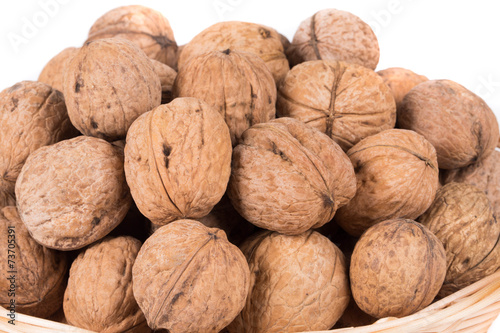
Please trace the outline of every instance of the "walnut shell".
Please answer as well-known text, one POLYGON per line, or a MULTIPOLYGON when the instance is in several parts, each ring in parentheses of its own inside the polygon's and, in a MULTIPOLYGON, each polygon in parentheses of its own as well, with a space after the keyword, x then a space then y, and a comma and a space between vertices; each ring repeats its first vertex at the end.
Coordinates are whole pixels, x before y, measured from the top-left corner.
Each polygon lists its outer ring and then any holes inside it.
POLYGON ((33 239, 19 217, 15 207, 0 208, 0 227, 2 244, 4 244, 0 249, 0 253, 4 259, 1 264, 2 274, 0 281, 0 287, 2 291, 0 295, 0 305, 5 308, 9 307, 11 299, 15 299, 15 311, 36 317, 47 318, 59 310, 63 302, 63 297, 66 286, 68 266, 65 254, 42 246, 33 239), (15 288, 13 288, 9 279, 14 274, 15 288))
POLYGON ((417 74, 412 71, 408 69, 397 67, 393 67, 378 71, 377 74, 381 76, 384 82, 390 89, 393 95, 396 102, 397 108, 400 109, 402 101, 404 97, 412 88, 421 83, 428 80, 428 78, 422 75, 417 74))
POLYGON ((431 80, 418 84, 404 97, 401 108, 398 112, 397 119, 399 127, 413 130, 424 136, 435 148, 437 152, 439 167, 443 169, 461 168, 480 160, 492 153, 499 139, 499 133, 498 124, 494 114, 482 99, 464 87, 450 80, 431 80))
POLYGON ((246 304, 242 311, 228 328, 230 332, 246 333, 269 332, 296 332, 322 330, 330 329, 339 318, 347 306, 350 298, 349 284, 346 269, 345 259, 341 251, 325 237, 317 232, 310 230, 305 233, 294 236, 283 235, 276 232, 265 231, 250 239, 242 245, 242 250, 248 261, 251 274, 251 282, 246 304))
POLYGON ((38 78, 38 82, 43 82, 49 85, 53 88, 62 92, 63 92, 63 81, 65 69, 67 65, 70 61, 78 52, 79 48, 72 47, 68 47, 63 50, 55 56, 49 60, 49 61, 42 70, 38 78))
POLYGON ((0 206, 15 205, 15 197, 14 190, 16 180, 28 156, 37 149, 77 135, 77 131, 70 122, 62 93, 42 82, 22 81, 0 92, 0 176, 0 206))
POLYGON ((425 307, 431 303, 441 287, 446 273, 446 255, 442 244, 439 239, 426 228, 415 221, 404 219, 391 219, 370 227, 361 237, 355 247, 350 264, 350 277, 352 294, 358 306, 365 312, 377 318, 388 317, 401 317, 409 315, 425 307))
POLYGON ((296 118, 314 127, 327 134, 346 151, 363 138, 394 127, 396 120, 396 105, 390 90, 376 73, 369 69, 358 65, 324 60, 309 61, 292 68, 280 84, 278 89, 277 110, 278 116, 296 118))
POLYGON ((123 38, 129 40, 140 47, 145 53, 149 57, 176 69, 176 61, 177 45, 169 22, 160 12, 144 6, 138 5, 131 5, 129 6, 124 6, 113 9, 103 15, 94 23, 90 29, 87 42, 99 39, 115 37, 123 38))
POLYGON ((306 61, 317 60, 324 60, 343 61, 360 65, 374 70, 378 64, 379 58, 379 47, 377 39, 369 25, 353 14, 348 12, 334 9, 325 9, 319 11, 312 16, 303 21, 299 26, 287 51, 287 54, 291 67, 306 61))
POLYGON ((141 213, 156 224, 165 224, 177 219, 202 217, 208 214, 213 207, 222 197, 226 189, 230 174, 231 152, 231 142, 228 128, 220 114, 205 102, 194 98, 177 98, 170 103, 156 108, 137 119, 131 127, 127 136, 125 151, 125 166, 126 178, 131 190, 131 194, 141 213))
POLYGON ((418 220, 431 230, 442 242, 446 251, 447 261, 447 269, 445 281, 439 294, 444 297, 461 289, 491 274, 500 269, 500 222, 496 218, 491 205, 485 193, 478 188, 469 184, 452 182, 445 185, 437 192, 435 200, 429 208, 418 220))
POLYGON ((433 200, 439 184, 437 161, 435 149, 424 137, 412 131, 397 129, 390 129, 366 138, 351 148, 347 153, 354 167, 357 181, 357 187, 356 194, 351 201, 339 209, 334 219, 345 231, 354 236, 359 236, 372 225, 388 219, 401 218, 415 219, 423 213, 429 207, 433 200))
POLYGON ((276 88, 274 80, 266 65, 259 57, 254 54, 227 49, 222 51, 213 51, 200 55, 192 57, 189 62, 182 67, 175 81, 174 88, 174 97, 195 97, 203 100, 218 110, 224 117, 230 131, 233 146, 237 144, 243 132, 254 124, 265 122, 275 118, 276 88))
POLYGON ((275 81, 278 82, 285 76, 289 69, 288 61, 284 53, 283 45, 279 33, 269 27, 253 23, 233 21, 227 22, 220 22, 213 25, 204 30, 193 38, 183 49, 179 56, 178 62, 179 70, 193 57, 211 51, 223 50, 230 49, 236 51, 242 51, 252 53, 262 58, 268 67, 273 76, 275 81))
POLYGON ((223 231, 215 228, 208 228, 194 220, 178 220, 160 228, 143 244, 133 268, 133 291, 139 305, 143 311, 150 327, 154 329, 164 328, 172 333, 187 332, 191 333, 202 332, 218 332, 230 323, 243 308, 248 292, 250 276, 249 268, 244 256, 237 247, 228 242, 223 231))
POLYGON ((134 120, 143 113, 161 104, 161 82, 150 61, 142 51, 134 44, 128 40, 116 38, 108 38, 85 43, 66 67, 64 82, 64 94, 70 119, 74 126, 86 135, 98 137, 110 141, 125 138, 128 129, 134 120))
POLYGON ((167 104, 173 100, 173 88, 174 82, 177 76, 177 72, 172 68, 156 60, 150 59, 155 71, 159 77, 162 91, 161 100, 161 104, 167 104))
POLYGON ((81 248, 105 236, 122 221, 130 206, 131 199, 123 168, 123 154, 120 149, 101 139, 91 137, 81 136, 38 149, 29 156, 19 175, 15 189, 19 215, 36 241, 47 247, 62 250, 73 250, 81 248))
POLYGON ((230 183, 228 187, 228 194, 236 210, 248 221, 260 227, 286 234, 299 234, 311 228, 317 228, 330 221, 338 208, 344 205, 355 195, 355 180, 353 168, 349 160, 340 147, 323 133, 297 120, 290 118, 280 118, 269 122, 255 125, 243 133, 241 143, 234 148, 230 183))

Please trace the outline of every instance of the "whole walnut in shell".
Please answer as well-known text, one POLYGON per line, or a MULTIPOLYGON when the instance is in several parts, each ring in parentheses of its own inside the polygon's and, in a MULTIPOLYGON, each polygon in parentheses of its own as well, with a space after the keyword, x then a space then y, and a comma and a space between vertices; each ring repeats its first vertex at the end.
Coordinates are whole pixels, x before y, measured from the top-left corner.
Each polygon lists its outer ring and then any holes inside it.
POLYGON ((137 117, 159 105, 161 101, 161 87, 160 80, 149 58, 134 44, 128 40, 116 38, 108 38, 85 43, 66 67, 64 82, 64 95, 70 119, 74 126, 86 135, 98 137, 111 141, 125 138, 128 128, 137 117))
POLYGON ((296 32, 290 45, 287 49, 287 56, 292 67, 305 61, 318 60, 326 60, 343 61, 360 65, 374 70, 378 64, 379 58, 379 47, 377 39, 374 33, 368 24, 364 22, 358 17, 348 12, 335 9, 325 9, 319 11, 302 22, 296 32))
POLYGON ((433 203, 429 208, 419 219, 421 223, 429 228, 442 242, 446 251, 447 261, 447 273, 440 295, 444 297, 461 289, 491 274, 500 269, 500 224, 485 193, 475 186, 469 184, 452 182, 440 188, 433 203))
POLYGON ((424 137, 412 131, 397 129, 391 129, 366 138, 351 148, 347 153, 354 167, 357 181, 357 188, 355 197, 345 205, 339 209, 334 219, 342 228, 352 235, 359 236, 372 225, 388 219, 401 218, 415 219, 428 209, 433 200, 439 184, 437 161, 435 149, 424 137))
POLYGON ((350 265, 350 273, 351 289, 354 299, 361 310, 377 318, 388 317, 401 317, 409 315, 425 307, 431 303, 441 287, 446 273, 446 258, 445 251, 441 242, 433 233, 420 224, 412 220, 402 219, 391 219, 370 227, 361 237, 355 246, 350 265))
POLYGON ((481 98, 461 85, 449 80, 430 80, 417 85, 404 97, 401 108, 398 112, 397 119, 399 127, 413 130, 424 136, 435 147, 437 154, 440 169, 451 169, 464 167, 482 159, 492 153, 499 139, 499 132, 498 123, 493 112, 481 98))
POLYGON ((143 314, 134 297, 132 287, 132 268, 142 243, 133 237, 123 236, 114 238, 108 237, 90 246, 80 253, 71 266, 67 289, 64 294, 64 313, 69 324, 86 329, 98 332, 150 332, 143 314))
POLYGON ((133 289, 134 295, 145 316, 150 327, 156 330, 162 328, 172 333, 187 332, 191 333, 202 332, 218 332, 230 323, 243 308, 248 292, 250 277, 249 268, 244 256, 237 247, 228 242, 224 232, 216 228, 208 228, 194 220, 178 220, 160 228, 143 244, 133 267, 133 289))
POLYGON ((376 73, 362 66, 341 62, 322 60, 308 61, 292 68, 281 82, 278 88, 277 112, 280 117, 290 117, 298 119, 314 127, 327 134, 346 151, 363 138, 394 127, 396 120, 396 105, 390 90, 376 73))
POLYGON ((65 254, 42 246, 33 239, 19 217, 15 207, 11 206, 0 209, 0 228, 2 244, 4 244, 0 249, 0 253, 4 258, 0 267, 2 271, 0 282, 1 293, 0 294, 0 305, 8 309, 11 299, 15 299, 15 311, 36 317, 47 318, 56 312, 62 306, 64 291, 66 287, 68 266, 65 254))
POLYGON ((422 75, 417 74, 412 71, 408 69, 397 67, 393 67, 378 71, 377 74, 381 76, 384 82, 390 89, 394 97, 398 110, 401 106, 401 104, 404 97, 411 89, 420 83, 428 80, 428 78, 422 75))
POLYGON ((103 140, 92 137, 81 136, 38 149, 29 156, 17 180, 15 190, 19 215, 35 240, 46 247, 62 250, 73 250, 81 248, 105 236, 122 221, 131 204, 131 196, 125 180, 122 150, 103 140))
POLYGON ((158 76, 159 77, 162 91, 161 100, 161 104, 167 104, 173 100, 173 88, 175 80, 177 76, 177 72, 172 68, 160 62, 153 59, 150 59, 154 69, 158 76))
POLYGON ((228 194, 235 208, 245 219, 259 227, 292 235, 301 233, 311 228, 317 228, 330 221, 338 208, 344 205, 355 195, 355 179, 352 165, 342 149, 327 136, 314 128, 292 118, 280 118, 269 122, 255 125, 244 132, 240 144, 234 148, 230 181, 228 187, 228 194))
POLYGON ((163 225, 177 219, 188 218, 199 218, 205 216, 222 197, 226 189, 230 174, 231 152, 231 142, 228 128, 222 116, 213 108, 203 101, 193 98, 176 98, 170 104, 162 105, 143 115, 135 121, 128 132, 125 149, 125 166, 126 178, 135 202, 140 211, 154 223, 163 225))
POLYGON ((276 232, 265 231, 246 241, 241 247, 249 263, 251 278, 250 290, 243 310, 228 328, 230 332, 238 333, 277 332, 298 332, 330 329, 339 318, 347 306, 350 298, 349 285, 344 255, 333 243, 317 232, 311 230, 302 234, 294 236, 283 235, 276 232))
POLYGON ((49 85, 53 88, 62 92, 63 92, 63 82, 64 74, 66 67, 69 62, 78 52, 79 48, 72 47, 68 47, 63 50, 51 59, 49 61, 42 70, 38 78, 38 82, 43 82, 49 85))
POLYGON ((174 84, 174 95, 181 97, 195 97, 203 100, 218 110, 223 116, 229 128, 233 145, 237 144, 243 132, 254 124, 265 122, 275 118, 276 88, 273 78, 266 65, 259 57, 254 54, 227 49, 222 51, 214 51, 192 57, 189 62, 181 68, 174 84))

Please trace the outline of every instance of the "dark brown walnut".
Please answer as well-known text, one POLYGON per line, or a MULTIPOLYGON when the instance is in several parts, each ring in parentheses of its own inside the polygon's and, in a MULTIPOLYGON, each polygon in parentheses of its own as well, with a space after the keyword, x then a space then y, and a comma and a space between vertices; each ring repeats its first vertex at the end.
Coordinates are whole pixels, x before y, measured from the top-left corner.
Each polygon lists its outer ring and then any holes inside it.
POLYGON ((438 167, 435 149, 424 137, 412 131, 397 129, 390 129, 366 138, 351 148, 347 153, 354 167, 357 181, 357 188, 355 197, 337 212, 334 219, 343 229, 353 236, 359 236, 371 226, 385 220, 396 218, 402 218, 415 219, 427 210, 433 200, 439 184, 438 167))
POLYGON ((347 306, 350 298, 350 293, 345 261, 343 254, 336 246, 325 237, 314 231, 310 230, 305 233, 294 236, 283 235, 276 232, 265 231, 246 241, 241 247, 249 264, 251 276, 250 290, 243 310, 228 327, 229 332, 237 333, 278 332, 297 332, 323 330, 331 328, 339 318, 347 306))
POLYGON ((220 22, 213 25, 204 30, 193 38, 189 43, 185 45, 179 56, 178 62, 179 70, 188 63, 189 59, 195 56, 212 51, 220 51, 228 49, 252 53, 260 57, 265 62, 273 76, 275 81, 278 82, 285 76, 289 69, 288 61, 284 53, 283 45, 279 33, 269 27, 253 23, 234 21, 220 22))
POLYGON ((160 80, 161 87, 162 91, 161 100, 161 104, 167 104, 173 100, 173 92, 172 94, 174 82, 177 75, 176 71, 167 65, 155 60, 151 59, 154 69, 160 80))
POLYGON ((43 82, 49 85, 53 88, 62 92, 63 92, 63 81, 65 69, 67 65, 74 55, 78 54, 79 48, 72 47, 68 47, 49 60, 49 61, 42 70, 38 78, 38 82, 43 82))
POLYGON ((429 208, 418 220, 431 230, 442 242, 446 251, 447 263, 447 271, 445 280, 439 294, 443 297, 453 293, 491 274, 500 269, 500 224, 485 193, 478 188, 469 184, 452 182, 445 185, 437 192, 435 200, 429 208))
POLYGON ((174 97, 195 97, 203 100, 218 110, 223 116, 229 128, 233 146, 237 144, 243 132, 254 124, 265 122, 275 118, 276 111, 275 107, 276 101, 276 86, 272 76, 264 62, 254 54, 227 49, 222 51, 213 51, 192 57, 180 70, 174 85, 174 97))
POLYGON ((193 98, 177 98, 170 103, 156 108, 137 119, 131 127, 127 136, 125 151, 125 166, 126 178, 135 202, 141 213, 154 223, 162 225, 178 219, 187 218, 195 219, 205 216, 222 197, 226 189, 230 174, 231 152, 231 142, 228 128, 222 116, 213 108, 203 101, 193 98))
POLYGON ((397 108, 401 108, 401 104, 404 97, 411 89, 420 83, 428 80, 428 78, 422 75, 417 74, 412 71, 408 69, 397 67, 393 67, 378 71, 377 74, 381 76, 383 80, 388 86, 390 88, 396 102, 397 108))
POLYGON ((404 97, 401 108, 398 112, 397 119, 399 127, 413 130, 424 136, 435 147, 437 154, 440 169, 451 169, 465 167, 488 156, 492 153, 499 139, 498 123, 493 112, 481 98, 457 83, 449 80, 430 80, 417 85, 404 97))
POLYGON ((350 264, 350 275, 351 289, 354 299, 361 310, 376 318, 391 317, 401 317, 409 315, 429 305, 434 299, 442 285, 446 272, 446 256, 443 245, 437 237, 425 227, 415 221, 406 219, 392 219, 380 223, 367 230, 361 237, 355 247, 350 264))
POLYGON ((316 13, 302 22, 296 32, 290 45, 287 50, 287 56, 291 66, 307 61, 316 60, 324 60, 343 61, 360 65, 374 70, 378 64, 379 58, 379 47, 377 39, 369 25, 356 16, 349 12, 333 9, 324 9, 316 13))
POLYGON ((243 308, 248 293, 250 278, 249 268, 244 256, 239 249, 228 241, 223 231, 216 228, 208 228, 195 220, 178 220, 160 228, 144 243, 133 267, 133 289, 134 295, 145 316, 150 327, 155 330, 163 328, 172 333, 219 332, 232 321, 243 308))
POLYGON ((176 61, 177 45, 169 22, 161 13, 150 8, 139 5, 131 5, 116 8, 106 13, 95 22, 90 29, 87 41, 92 41, 98 39, 117 37, 127 39, 139 46, 145 53, 149 57, 176 69, 176 61))
POLYGON ((0 294, 0 305, 9 310, 11 299, 15 299, 15 312, 43 318, 48 318, 62 307, 64 291, 66 287, 68 266, 65 254, 42 246, 33 239, 19 217, 15 207, 11 206, 0 208, 0 222, 1 240, 3 245, 0 249, 0 254, 5 258, 0 265, 2 270, 0 282, 1 293, 0 294))
POLYGON ((85 43, 66 67, 64 82, 64 95, 70 119, 74 126, 86 135, 98 137, 111 141, 125 138, 128 129, 134 120, 142 114, 161 104, 162 90, 160 80, 149 58, 134 44, 128 40, 116 38, 108 38, 85 43))
POLYGON ((141 242, 133 237, 123 236, 114 238, 108 237, 90 246, 80 253, 71 266, 68 285, 64 294, 64 314, 69 324, 92 331, 107 333, 132 332, 136 333, 143 332, 151 332, 147 325, 145 318, 134 297, 132 286, 132 268, 141 247, 141 242))
POLYGON ((305 62, 290 70, 278 88, 277 110, 278 116, 296 118, 314 127, 327 134, 346 151, 362 139, 366 137, 387 129, 393 128, 396 122, 396 105, 390 90, 379 76, 373 71, 362 66, 340 62, 323 60, 305 62))
POLYGON ((11 205, 15 205, 15 198, 14 189, 16 180, 27 157, 39 147, 49 145, 74 136, 78 133, 70 122, 62 93, 41 82, 27 81, 22 81, 0 92, 0 207, 11 205))
POLYGON ((92 137, 81 136, 41 148, 30 155, 22 169, 15 187, 19 215, 36 241, 47 247, 62 250, 73 250, 81 248, 104 237, 123 220, 131 204, 131 197, 125 179, 122 150, 103 140, 92 137))
POLYGON ((269 122, 255 125, 243 133, 241 143, 234 148, 232 164, 231 178, 228 187, 228 194, 234 207, 245 219, 259 227, 290 235, 299 234, 311 228, 318 228, 332 219, 338 208, 344 205, 355 195, 355 179, 353 167, 348 158, 339 146, 327 136, 314 128, 292 118, 280 118, 269 122))

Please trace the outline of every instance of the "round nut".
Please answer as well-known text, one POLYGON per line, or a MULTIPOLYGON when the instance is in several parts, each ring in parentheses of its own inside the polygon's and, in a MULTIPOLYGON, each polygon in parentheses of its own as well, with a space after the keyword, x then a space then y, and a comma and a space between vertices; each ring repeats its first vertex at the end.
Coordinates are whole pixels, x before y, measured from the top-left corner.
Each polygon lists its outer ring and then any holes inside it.
POLYGON ((381 76, 384 82, 390 89, 396 102, 397 108, 400 109, 402 101, 404 97, 412 88, 421 83, 428 80, 428 78, 422 75, 417 74, 412 71, 408 69, 397 67, 393 67, 378 71, 377 74, 381 76))
POLYGON ((53 88, 59 91, 63 92, 64 87, 63 83, 64 73, 67 65, 70 61, 78 52, 79 48, 72 47, 68 47, 49 60, 43 69, 38 78, 38 82, 43 82, 49 85, 53 88))

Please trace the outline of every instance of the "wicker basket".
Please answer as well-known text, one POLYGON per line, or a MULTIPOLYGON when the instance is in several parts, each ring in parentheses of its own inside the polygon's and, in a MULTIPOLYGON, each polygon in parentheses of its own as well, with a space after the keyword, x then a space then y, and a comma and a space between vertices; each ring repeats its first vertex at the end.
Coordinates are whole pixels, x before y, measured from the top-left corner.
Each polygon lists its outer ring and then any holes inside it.
MULTIPOLYGON (((465 333, 486 332, 500 313, 500 271, 499 271, 435 303, 412 315, 401 318, 384 318, 371 325, 361 327, 309 332, 310 333, 364 333, 385 332, 404 333, 459 332, 465 333)), ((2 314, 0 318, 0 331, 12 333, 51 333, 62 332, 89 333, 90 331, 55 322, 21 314, 17 314, 15 326, 8 323, 7 310, 2 308, 2 314)))

